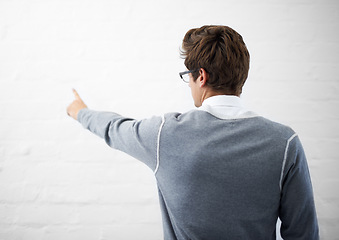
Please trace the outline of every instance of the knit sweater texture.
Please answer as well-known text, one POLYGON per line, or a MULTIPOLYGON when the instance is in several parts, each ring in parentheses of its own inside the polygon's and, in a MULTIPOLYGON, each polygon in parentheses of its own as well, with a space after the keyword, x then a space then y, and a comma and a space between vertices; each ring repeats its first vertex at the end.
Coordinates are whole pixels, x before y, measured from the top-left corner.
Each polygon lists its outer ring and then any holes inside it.
POLYGON ((109 146, 127 153, 146 164, 154 173, 157 183, 163 220, 164 238, 168 240, 206 239, 211 240, 234 239, 276 239, 276 227, 277 217, 281 219, 281 236, 285 239, 300 239, 309 240, 318 239, 318 226, 309 171, 304 151, 297 134, 290 128, 260 116, 245 116, 234 118, 222 118, 207 111, 193 110, 186 113, 169 113, 162 117, 153 117, 148 119, 138 120, 127 118, 115 113, 95 111, 83 108, 78 115, 78 121, 87 129, 104 139, 109 146))

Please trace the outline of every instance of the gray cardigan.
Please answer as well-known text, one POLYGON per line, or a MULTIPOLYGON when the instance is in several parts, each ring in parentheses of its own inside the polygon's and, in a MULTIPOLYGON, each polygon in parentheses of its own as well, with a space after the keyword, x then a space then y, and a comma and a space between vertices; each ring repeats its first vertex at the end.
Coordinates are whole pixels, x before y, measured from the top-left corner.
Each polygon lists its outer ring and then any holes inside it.
POLYGON ((206 239, 211 240, 232 239, 276 239, 276 218, 282 219, 281 236, 285 239, 300 239, 309 240, 318 239, 318 227, 309 172, 304 152, 298 137, 292 129, 259 116, 254 116, 231 119, 223 119, 206 111, 194 110, 183 114, 177 113, 167 114, 163 117, 154 117, 138 121, 130 118, 126 118, 114 113, 92 111, 88 109, 82 109, 78 115, 78 121, 87 129, 105 139, 106 143, 113 148, 123 151, 143 162, 154 171, 156 177, 163 220, 164 235, 165 239, 206 239))

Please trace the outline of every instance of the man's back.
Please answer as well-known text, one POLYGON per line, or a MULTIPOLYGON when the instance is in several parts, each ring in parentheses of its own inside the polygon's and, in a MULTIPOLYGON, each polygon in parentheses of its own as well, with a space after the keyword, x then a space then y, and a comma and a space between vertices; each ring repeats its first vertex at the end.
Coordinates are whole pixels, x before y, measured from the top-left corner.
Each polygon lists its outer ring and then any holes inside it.
MULTIPOLYGON (((308 219, 297 219, 296 214, 304 204, 313 204, 313 199, 308 199, 312 194, 312 189, 306 189, 310 182, 304 182, 306 175, 300 171, 294 175, 294 180, 285 187, 285 181, 291 177, 294 166, 303 167, 307 166, 301 145, 295 133, 289 128, 258 116, 242 117, 231 119, 221 119, 205 111, 197 110, 182 114, 167 114, 161 131, 159 149, 159 167, 156 173, 162 210, 165 214, 164 219, 165 234, 168 239, 275 239, 276 235, 275 231, 276 223, 280 210, 291 228, 283 233, 288 233, 297 226, 300 230, 307 225, 308 219), (280 209, 280 202, 281 196, 293 204, 280 209), (301 191, 311 191, 307 194, 297 195, 301 191)), ((311 212, 306 214, 315 214, 311 212)))

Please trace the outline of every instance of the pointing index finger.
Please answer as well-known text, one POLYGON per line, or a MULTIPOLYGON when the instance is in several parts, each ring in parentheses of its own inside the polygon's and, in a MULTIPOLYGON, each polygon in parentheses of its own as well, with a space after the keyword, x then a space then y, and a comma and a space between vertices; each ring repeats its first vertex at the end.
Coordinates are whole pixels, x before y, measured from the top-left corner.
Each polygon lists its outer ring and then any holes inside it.
POLYGON ((72 89, 76 99, 78 100, 82 100, 81 99, 79 95, 75 89, 72 89))

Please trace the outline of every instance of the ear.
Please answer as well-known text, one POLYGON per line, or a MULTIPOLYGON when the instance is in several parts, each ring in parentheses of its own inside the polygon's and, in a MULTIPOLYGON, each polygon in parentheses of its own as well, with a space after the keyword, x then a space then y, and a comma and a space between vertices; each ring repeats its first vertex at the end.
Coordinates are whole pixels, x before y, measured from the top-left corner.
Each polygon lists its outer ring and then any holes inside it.
POLYGON ((209 75, 206 71, 205 69, 201 68, 199 70, 199 81, 200 87, 204 87, 209 77, 209 75))

